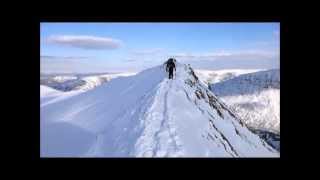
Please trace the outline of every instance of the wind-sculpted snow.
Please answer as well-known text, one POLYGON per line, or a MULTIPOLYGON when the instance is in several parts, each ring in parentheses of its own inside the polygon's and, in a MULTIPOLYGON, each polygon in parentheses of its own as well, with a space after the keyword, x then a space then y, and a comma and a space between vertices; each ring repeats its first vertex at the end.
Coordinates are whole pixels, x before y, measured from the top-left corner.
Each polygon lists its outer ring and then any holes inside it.
POLYGON ((76 91, 64 92, 53 89, 53 88, 42 85, 40 85, 40 107, 46 106, 46 105, 57 102, 76 95, 83 92, 84 91, 76 91))
POLYGON ((177 64, 177 71, 174 80, 169 80, 163 66, 158 66, 144 71, 134 76, 117 78, 88 91, 51 103, 41 107, 41 156, 58 157, 62 156, 83 157, 276 157, 280 156, 275 150, 256 135, 252 133, 226 105, 220 102, 216 96, 203 84, 198 79, 191 68, 182 64, 177 64))

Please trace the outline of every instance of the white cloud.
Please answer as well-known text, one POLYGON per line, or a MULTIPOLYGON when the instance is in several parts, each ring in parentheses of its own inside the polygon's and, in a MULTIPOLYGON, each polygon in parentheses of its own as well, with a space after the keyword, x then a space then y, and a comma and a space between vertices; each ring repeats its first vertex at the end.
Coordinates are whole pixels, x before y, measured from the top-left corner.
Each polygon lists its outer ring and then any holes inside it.
POLYGON ((47 42, 50 43, 61 45, 71 46, 72 47, 86 49, 115 49, 119 48, 122 44, 120 40, 115 39, 106 37, 89 36, 79 35, 56 35, 48 37, 47 42))

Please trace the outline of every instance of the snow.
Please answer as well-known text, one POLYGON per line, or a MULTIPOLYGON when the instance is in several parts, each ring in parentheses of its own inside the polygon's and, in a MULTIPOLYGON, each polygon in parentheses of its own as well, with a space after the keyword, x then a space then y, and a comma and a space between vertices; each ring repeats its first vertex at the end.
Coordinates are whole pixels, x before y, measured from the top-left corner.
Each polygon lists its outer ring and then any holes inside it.
POLYGON ((44 85, 48 86, 61 91, 68 92, 68 91, 81 90, 85 91, 90 90, 102 84, 111 80, 112 79, 120 77, 124 77, 134 75, 137 73, 135 72, 124 72, 120 73, 105 74, 93 75, 80 75, 76 76, 72 75, 59 75, 44 77, 41 78, 41 84, 44 85))
POLYGON ((241 122, 238 117, 221 102, 217 98, 204 84, 196 80, 196 77, 192 75, 192 71, 188 66, 178 63, 175 80, 168 80, 163 66, 157 66, 141 72, 133 76, 119 77, 88 91, 76 91, 71 94, 61 94, 50 103, 41 106, 41 157, 47 157, 279 157, 278 153, 257 136, 247 129, 241 122))
POLYGON ((49 102, 56 98, 62 94, 62 92, 49 87, 48 86, 40 85, 40 103, 41 105, 47 102, 49 102))
POLYGON ((230 104, 232 107, 242 119, 245 119, 245 123, 249 126, 259 129, 268 130, 274 132, 280 133, 280 90, 276 89, 268 89, 262 91, 258 93, 249 94, 236 96, 225 96, 221 99, 228 104, 230 104))
POLYGON ((74 80, 78 78, 75 76, 57 76, 52 79, 58 82, 64 82, 70 80, 74 80))
POLYGON ((238 114, 244 121, 247 125, 256 129, 267 130, 279 134, 280 132, 280 70, 269 70, 267 71, 261 71, 253 73, 244 74, 232 79, 214 84, 211 86, 214 93, 216 94, 238 114))
POLYGON ((236 77, 243 74, 251 73, 255 72, 262 71, 262 69, 232 69, 214 70, 196 69, 195 72, 196 74, 204 83, 209 84, 217 83, 223 81, 236 77))
POLYGON ((43 85, 40 85, 40 97, 51 95, 53 95, 61 92, 59 91, 54 89, 43 85))
POLYGON ((49 104, 66 99, 67 98, 71 97, 84 92, 83 90, 72 91, 70 92, 65 92, 59 91, 44 85, 40 85, 40 107, 42 107, 49 104))
POLYGON ((81 79, 82 80, 85 82, 84 84, 75 88, 77 90, 81 89, 82 90, 88 90, 93 89, 98 86, 99 86, 104 83, 111 80, 112 79, 120 77, 123 77, 135 75, 137 73, 131 72, 133 73, 127 72, 129 73, 121 73, 109 74, 94 76, 88 76, 81 79))

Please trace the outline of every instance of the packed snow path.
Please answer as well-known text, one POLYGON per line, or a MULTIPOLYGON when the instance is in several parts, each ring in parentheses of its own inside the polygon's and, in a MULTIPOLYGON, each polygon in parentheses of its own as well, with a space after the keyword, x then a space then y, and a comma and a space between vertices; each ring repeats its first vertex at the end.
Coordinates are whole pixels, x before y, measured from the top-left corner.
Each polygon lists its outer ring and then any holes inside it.
POLYGON ((169 80, 163 66, 155 67, 144 71, 134 76, 115 79, 94 89, 74 96, 66 97, 41 107, 41 156, 49 157, 64 156, 81 157, 85 156, 94 157, 230 157, 276 157, 280 155, 258 137, 248 130, 235 115, 208 90, 204 84, 198 81, 191 68, 185 65, 177 64, 177 72, 173 80, 169 80))
POLYGON ((169 92, 172 88, 172 80, 165 79, 158 85, 160 86, 153 104, 149 110, 146 114, 146 128, 142 137, 138 140, 137 147, 136 156, 158 156, 163 157, 184 155, 181 152, 181 142, 180 142, 175 129, 176 125, 171 118, 169 113, 168 96, 171 92, 169 92))

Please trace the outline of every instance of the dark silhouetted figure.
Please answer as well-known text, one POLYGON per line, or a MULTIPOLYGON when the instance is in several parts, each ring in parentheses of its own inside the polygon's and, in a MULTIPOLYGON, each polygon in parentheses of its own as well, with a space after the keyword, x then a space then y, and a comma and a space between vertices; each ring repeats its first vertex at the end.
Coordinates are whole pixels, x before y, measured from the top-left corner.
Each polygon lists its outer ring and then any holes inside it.
POLYGON ((166 64, 166 71, 169 72, 169 79, 173 79, 173 73, 174 69, 176 72, 176 69, 175 64, 176 60, 172 58, 169 58, 165 64, 166 64))

